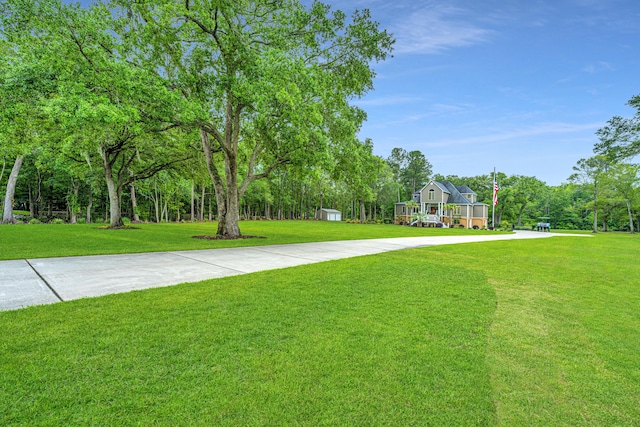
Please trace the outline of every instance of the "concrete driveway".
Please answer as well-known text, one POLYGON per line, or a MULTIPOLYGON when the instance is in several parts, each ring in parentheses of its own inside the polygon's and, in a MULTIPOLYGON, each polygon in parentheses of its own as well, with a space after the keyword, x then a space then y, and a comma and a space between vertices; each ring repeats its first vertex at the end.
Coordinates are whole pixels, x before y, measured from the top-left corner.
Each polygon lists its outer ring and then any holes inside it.
POLYGON ((466 236, 440 236, 321 242, 284 245, 150 253, 0 261, 0 310, 18 309, 26 306, 52 303, 76 299, 204 280, 313 263, 398 250, 438 245, 518 239, 547 238, 554 236, 564 236, 579 237, 583 235, 518 231, 512 234, 466 236))

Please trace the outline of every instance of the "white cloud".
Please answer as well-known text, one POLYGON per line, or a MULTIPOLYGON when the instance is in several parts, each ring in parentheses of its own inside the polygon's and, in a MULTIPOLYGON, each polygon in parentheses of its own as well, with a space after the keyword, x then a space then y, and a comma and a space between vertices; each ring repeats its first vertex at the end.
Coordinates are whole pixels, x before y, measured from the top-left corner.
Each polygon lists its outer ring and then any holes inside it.
POLYGON ((484 29, 456 17, 464 14, 463 10, 455 7, 442 5, 430 5, 411 14, 404 22, 396 24, 392 30, 396 38, 395 52, 400 53, 429 54, 438 53, 451 48, 473 45, 487 41, 492 34, 492 30, 484 29))
POLYGON ((480 135, 464 138, 440 140, 441 141, 426 142, 424 146, 433 147, 449 147, 458 145, 479 144, 486 144, 506 142, 511 142, 518 139, 533 137, 544 135, 563 134, 569 134, 585 132, 593 132, 602 126, 602 123, 573 124, 553 122, 551 123, 543 123, 525 128, 491 134, 480 135))
POLYGON ((361 107, 368 106, 384 106, 405 104, 419 102, 423 101, 420 97, 401 96, 392 96, 388 97, 384 97, 354 101, 353 104, 357 105, 361 107))
POLYGON ((604 61, 601 61, 594 64, 590 64, 584 67, 583 67, 582 71, 586 73, 592 74, 609 71, 613 71, 614 69, 613 65, 609 63, 604 61))

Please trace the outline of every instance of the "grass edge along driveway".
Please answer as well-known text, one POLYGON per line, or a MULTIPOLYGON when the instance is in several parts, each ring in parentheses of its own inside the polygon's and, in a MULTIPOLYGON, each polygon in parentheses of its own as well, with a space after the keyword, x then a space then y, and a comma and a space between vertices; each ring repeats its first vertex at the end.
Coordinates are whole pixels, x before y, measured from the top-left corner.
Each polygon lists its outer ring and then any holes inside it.
POLYGON ((0 260, 5 260, 73 256, 155 252, 198 249, 205 249, 328 241, 399 237, 450 235, 478 235, 496 233, 483 230, 449 229, 411 227, 382 224, 348 224, 344 222, 312 221, 241 221, 242 234, 264 237, 262 238, 227 240, 208 240, 192 238, 196 236, 215 234, 217 224, 213 222, 191 223, 134 224, 135 229, 108 230, 94 224, 34 224, 6 225, 0 226, 0 260))
POLYGON ((488 331, 496 296, 481 273, 450 268, 419 268, 408 281, 405 272, 422 262, 421 252, 395 252, 183 285, 18 310, 12 314, 0 313, 3 341, 0 368, 0 423, 4 425, 132 425, 335 425, 488 424, 494 417, 485 358, 488 331))
POLYGON ((640 348, 637 340, 639 291, 636 236, 611 234, 588 239, 559 238, 444 246, 403 251, 191 284, 1 313, 0 384, 0 425, 110 424, 207 425, 345 425, 635 425, 638 419, 640 348))

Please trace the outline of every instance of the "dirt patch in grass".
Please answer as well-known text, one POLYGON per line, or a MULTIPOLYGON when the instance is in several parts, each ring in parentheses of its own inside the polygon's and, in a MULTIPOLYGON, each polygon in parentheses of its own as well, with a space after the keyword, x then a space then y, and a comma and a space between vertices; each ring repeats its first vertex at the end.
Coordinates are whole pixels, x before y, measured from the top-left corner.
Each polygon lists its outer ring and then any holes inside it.
POLYGON ((226 236, 210 235, 199 235, 197 236, 192 236, 193 238, 207 240, 226 240, 249 239, 264 239, 267 237, 262 236, 244 235, 237 237, 226 236))
POLYGON ((139 227, 127 226, 116 227, 106 226, 100 226, 102 227, 97 227, 97 229, 104 230, 136 230, 140 229, 139 227))

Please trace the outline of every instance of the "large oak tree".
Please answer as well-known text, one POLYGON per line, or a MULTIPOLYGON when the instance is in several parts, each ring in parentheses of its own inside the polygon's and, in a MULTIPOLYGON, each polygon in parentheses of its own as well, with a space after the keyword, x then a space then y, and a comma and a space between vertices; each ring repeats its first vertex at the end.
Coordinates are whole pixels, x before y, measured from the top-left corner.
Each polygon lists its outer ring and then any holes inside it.
POLYGON ((385 59, 390 52, 393 41, 390 35, 380 30, 367 11, 356 11, 349 22, 343 12, 330 10, 329 6, 316 2, 307 10, 298 0, 222 0, 207 2, 160 0, 137 1, 129 0, 112 0, 111 5, 119 13, 120 23, 117 29, 120 39, 129 44, 130 60, 161 76, 190 103, 190 107, 168 120, 175 124, 197 128, 200 133, 201 145, 215 191, 219 221, 217 235, 239 238, 239 202, 251 183, 265 177, 283 164, 313 165, 331 156, 331 145, 352 142, 365 116, 363 112, 348 102, 372 89, 373 72, 370 62, 385 59))

